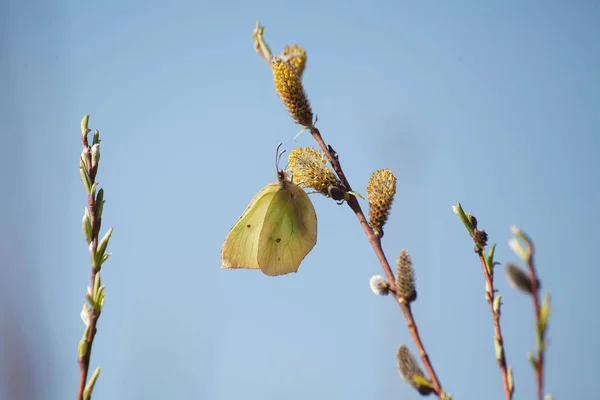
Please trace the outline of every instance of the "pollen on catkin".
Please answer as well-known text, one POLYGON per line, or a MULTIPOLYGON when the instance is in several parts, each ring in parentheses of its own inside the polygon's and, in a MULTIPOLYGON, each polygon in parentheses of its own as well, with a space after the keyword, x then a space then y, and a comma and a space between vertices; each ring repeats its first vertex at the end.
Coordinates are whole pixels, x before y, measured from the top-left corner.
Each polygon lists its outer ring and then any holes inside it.
POLYGON ((397 266, 395 284, 398 298, 408 303, 413 302, 417 296, 415 285, 415 281, 414 270, 411 258, 406 250, 402 250, 397 259, 396 266, 397 266))
POLYGON ((275 56, 272 61, 272 68, 275 87, 277 92, 287 109, 289 113, 297 123, 310 129, 313 125, 313 113, 307 96, 305 92, 300 78, 292 67, 286 62, 275 56))
POLYGON ((405 345, 400 345, 397 351, 397 367, 401 376, 408 384, 416 389, 421 395, 429 395, 433 390, 430 385, 428 386, 422 384, 415 380, 415 376, 423 380, 428 381, 413 355, 412 355, 410 351, 405 345))
POLYGON ((389 293, 390 286, 388 282, 382 276, 378 275, 373 275, 375 276, 372 276, 369 283, 370 285, 371 290, 377 295, 382 295, 380 296, 388 295, 389 293))
POLYGON ((332 169, 327 165, 327 161, 324 152, 308 147, 306 148, 297 148, 291 151, 288 157, 288 168, 292 176, 295 183, 305 188, 311 188, 326 196, 330 195, 328 189, 331 186, 337 186, 341 184, 335 175, 332 169))
POLYGON ((370 178, 367 187, 367 192, 369 203, 369 218, 371 227, 376 235, 382 236, 383 231, 383 227, 387 220, 396 191, 396 178, 389 169, 374 171, 370 178))
POLYGON ((285 46, 285 47, 278 57, 283 61, 287 62, 294 70, 301 80, 305 69, 307 58, 306 52, 304 48, 295 44, 292 46, 285 46))

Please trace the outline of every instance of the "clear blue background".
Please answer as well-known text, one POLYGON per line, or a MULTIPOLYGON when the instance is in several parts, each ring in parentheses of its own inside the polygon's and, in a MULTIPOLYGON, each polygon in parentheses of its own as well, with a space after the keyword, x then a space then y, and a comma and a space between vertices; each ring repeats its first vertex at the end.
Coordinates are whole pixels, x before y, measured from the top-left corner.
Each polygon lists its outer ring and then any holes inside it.
MULTIPOLYGON (((0 399, 74 399, 79 375, 76 349, 84 327, 79 316, 89 275, 88 255, 80 226, 86 198, 78 173, 80 119, 89 112, 91 129, 99 128, 103 137, 99 182, 107 190, 103 229, 116 228, 108 250, 114 254, 102 271, 107 297, 93 351, 92 367, 103 366, 94 399, 360 399, 419 398, 398 376, 394 354, 401 343, 416 351, 399 309, 390 298, 375 297, 367 285, 371 275, 383 273, 351 210, 317 194, 312 197, 319 219, 319 241, 296 274, 271 279, 256 271, 220 271, 220 248, 227 233, 257 191, 275 178, 274 155, 278 141, 288 148, 316 145, 307 133, 292 141, 299 128, 288 116, 274 90, 269 68, 253 51, 252 32, 257 18, 266 26, 266 38, 275 53, 288 44, 299 43, 309 51, 304 82, 324 137, 337 151, 354 188, 363 193, 371 171, 388 167, 398 176, 398 192, 382 244, 392 262, 403 247, 411 253, 416 269, 419 297, 413 308, 422 337, 444 388, 458 399, 504 399, 500 375, 494 356, 492 320, 484 296, 483 275, 471 241, 451 207, 459 200, 498 244, 498 261, 517 260, 507 246, 512 223, 524 229, 535 241, 543 288, 553 292, 545 387, 559 399, 589 398, 596 393, 599 316, 597 302, 600 146, 600 7, 597 2, 469 1, 280 2, 24 1, 1 5, 0 120, 0 255, 0 399)), ((515 372, 516 399, 534 398, 534 376, 524 353, 535 346, 530 298, 508 287, 501 267, 495 281, 504 298, 502 321, 508 360, 515 372)))

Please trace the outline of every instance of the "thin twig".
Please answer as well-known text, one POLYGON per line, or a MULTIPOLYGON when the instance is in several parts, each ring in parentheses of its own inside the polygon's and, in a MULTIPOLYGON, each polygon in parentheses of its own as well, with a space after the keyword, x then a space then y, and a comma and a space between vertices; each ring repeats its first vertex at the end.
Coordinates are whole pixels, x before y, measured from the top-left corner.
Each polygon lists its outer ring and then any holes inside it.
MULTIPOLYGON (((348 204, 357 217, 387 277, 390 286, 390 290, 396 291, 394 274, 393 273, 381 245, 380 237, 374 234, 368 223, 359 203, 355 196, 350 196, 348 204)), ((398 297, 394 296, 404 315, 410 332, 413 339, 418 348, 422 361, 430 376, 435 393, 442 399, 443 393, 441 385, 422 342, 411 310, 410 305, 398 301, 398 297)), ((311 131, 312 135, 326 155, 339 178, 349 191, 353 191, 344 173, 338 158, 334 157, 331 153, 323 140, 319 130, 314 127, 311 131)))
POLYGON ((506 357, 504 349, 504 345, 500 321, 500 308, 496 309, 494 306, 494 296, 495 292, 493 278, 488 269, 486 260, 483 252, 483 248, 477 248, 476 252, 480 259, 486 281, 486 289, 485 298, 489 305, 493 320, 495 333, 495 338, 499 345, 500 353, 497 357, 498 365, 501 371, 505 395, 505 399, 508 400, 512 399, 514 388, 509 381, 508 370, 506 361, 506 357))
MULTIPOLYGON (((80 368, 80 376, 77 400, 83 400, 89 371, 90 360, 92 348, 96 332, 96 327, 101 310, 94 307, 89 307, 89 328, 86 340, 86 351, 78 360, 80 368)), ((90 213, 90 217, 92 230, 92 240, 87 240, 88 247, 91 247, 90 254, 96 254, 98 245, 98 239, 101 226, 101 219, 97 215, 96 201, 93 193, 88 194, 88 208, 90 213)), ((91 150, 88 141, 88 134, 82 135, 83 158, 84 157, 91 183, 94 184, 98 165, 92 163, 91 150)), ((94 289, 96 277, 100 269, 100 265, 94 266, 93 260, 92 263, 90 281, 90 288, 94 289)))
MULTIPOLYGON (((534 305, 534 309, 536 322, 536 330, 540 330, 540 320, 541 310, 539 298, 539 282, 534 265, 534 246, 532 242, 528 240, 528 250, 529 256, 527 260, 527 265, 530 273, 530 277, 532 284, 532 297, 534 305)), ((544 363, 544 353, 545 341, 544 339, 545 329, 542 331, 538 340, 536 365, 537 381, 538 400, 543 400, 543 391, 544 377, 543 373, 544 363)))
MULTIPOLYGON (((395 290, 395 280, 394 275, 381 246, 380 237, 374 234, 355 196, 349 196, 348 204, 357 217, 363 229, 381 264, 390 285, 390 288, 395 290)), ((334 170, 348 191, 352 191, 351 186, 346 177, 339 161, 339 158, 333 157, 328 147, 323 140, 319 130, 313 127, 310 131, 313 137, 324 152, 334 170)))
MULTIPOLYGON (((355 196, 349 196, 348 204, 358 219, 387 277, 390 287, 390 291, 396 292, 395 278, 381 245, 380 237, 374 234, 368 223, 360 205, 355 196)), ((429 374, 434 391, 440 399, 443 399, 444 392, 426 351, 418 332, 417 326, 411 311, 410 305, 399 301, 398 296, 393 296, 403 312, 408 326, 409 331, 419 351, 423 363, 429 374)), ((339 178, 350 192, 352 188, 345 175, 338 157, 333 157, 328 147, 323 140, 319 130, 316 128, 312 128, 311 133, 313 137, 317 142, 330 162, 339 178)))
POLYGON ((417 326, 412 313, 410 303, 404 303, 398 302, 407 322, 408 327, 412 337, 419 351, 421 359, 427 370, 432 380, 434 390, 441 400, 443 397, 443 392, 436 374, 430 361, 420 337, 417 326))

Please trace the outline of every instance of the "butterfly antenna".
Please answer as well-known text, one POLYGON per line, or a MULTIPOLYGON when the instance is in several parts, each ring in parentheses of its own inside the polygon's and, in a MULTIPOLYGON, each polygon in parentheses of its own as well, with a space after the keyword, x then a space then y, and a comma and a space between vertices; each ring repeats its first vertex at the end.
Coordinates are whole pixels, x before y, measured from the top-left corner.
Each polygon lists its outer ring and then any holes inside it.
POLYGON ((279 163, 283 154, 284 154, 286 150, 281 151, 281 152, 279 151, 281 146, 282 146, 282 143, 279 143, 276 149, 276 172, 279 172, 279 163))

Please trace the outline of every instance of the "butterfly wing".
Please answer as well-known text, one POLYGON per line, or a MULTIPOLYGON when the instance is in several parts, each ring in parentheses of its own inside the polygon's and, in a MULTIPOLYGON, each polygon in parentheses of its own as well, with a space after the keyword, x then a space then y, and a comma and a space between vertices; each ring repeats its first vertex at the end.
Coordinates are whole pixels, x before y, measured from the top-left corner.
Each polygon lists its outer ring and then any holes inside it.
POLYGON ((254 197, 249 205, 230 231, 226 238, 221 251, 222 269, 233 269, 240 268, 259 269, 257 258, 260 242, 259 244, 260 235, 266 216, 274 197, 284 187, 280 184, 276 183, 272 183, 267 185, 254 197))
POLYGON ((288 180, 284 180, 279 191, 274 195, 266 213, 259 240, 257 259, 259 268, 267 275, 274 276, 297 272, 301 262, 312 249, 317 242, 317 216, 311 201, 303 189, 288 180))

